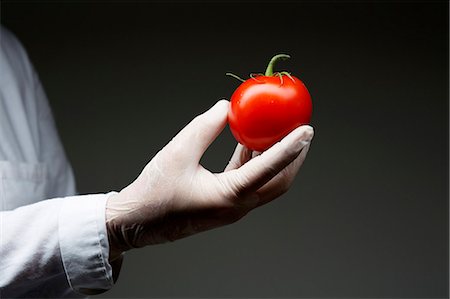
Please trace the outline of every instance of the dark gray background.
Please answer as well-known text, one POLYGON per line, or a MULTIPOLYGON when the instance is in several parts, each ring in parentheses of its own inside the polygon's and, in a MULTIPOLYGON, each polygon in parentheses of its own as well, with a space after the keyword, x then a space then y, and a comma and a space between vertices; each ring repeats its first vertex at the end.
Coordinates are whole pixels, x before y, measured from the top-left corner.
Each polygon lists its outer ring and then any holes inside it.
MULTIPOLYGON (((316 133, 308 158, 290 191, 280 199, 251 213, 239 223, 175 242, 128 253, 117 285, 102 297, 445 297, 448 292, 448 7, 446 2, 383 3, 369 2, 238 3, 148 2, 2 2, 1 21, 21 39, 37 69, 48 94, 62 139, 75 171, 80 193, 104 192, 121 189, 133 180, 156 152, 191 119, 223 97, 228 98, 239 82, 223 74, 230 71, 243 76, 264 70, 269 59, 276 53, 289 53, 293 59, 279 64, 277 70, 289 70, 302 79, 312 94, 314 109, 312 124, 316 133)), ((205 155, 204 166, 219 172, 229 159, 235 144, 228 127, 205 155)))

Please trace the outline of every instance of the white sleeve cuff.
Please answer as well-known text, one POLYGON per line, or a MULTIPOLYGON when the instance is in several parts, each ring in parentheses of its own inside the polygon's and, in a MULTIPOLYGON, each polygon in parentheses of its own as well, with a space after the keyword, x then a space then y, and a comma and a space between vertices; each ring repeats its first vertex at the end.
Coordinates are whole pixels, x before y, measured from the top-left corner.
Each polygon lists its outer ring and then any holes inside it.
POLYGON ((73 290, 79 293, 86 294, 98 294, 110 289, 113 285, 112 268, 108 260, 109 256, 109 247, 105 219, 105 208, 107 199, 113 192, 106 194, 84 195, 71 197, 67 197, 63 202, 59 217, 59 241, 62 260, 68 281, 73 290))

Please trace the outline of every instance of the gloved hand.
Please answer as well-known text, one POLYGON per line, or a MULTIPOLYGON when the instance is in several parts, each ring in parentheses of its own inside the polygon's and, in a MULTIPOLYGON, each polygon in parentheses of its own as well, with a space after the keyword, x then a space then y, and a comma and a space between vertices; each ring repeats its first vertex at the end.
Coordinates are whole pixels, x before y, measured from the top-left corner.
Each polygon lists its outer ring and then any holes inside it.
POLYGON ((106 209, 106 222, 110 247, 110 261, 126 250, 174 240, 237 221, 251 210, 272 200, 287 191, 306 157, 313 134, 313 129, 309 126, 302 126, 294 130, 282 140, 261 154, 253 152, 239 144, 223 173, 212 173, 201 166, 199 162, 205 151, 226 126, 229 101, 221 100, 206 112, 196 117, 171 140, 147 165, 135 181, 118 193, 113 195, 108 199, 106 209))

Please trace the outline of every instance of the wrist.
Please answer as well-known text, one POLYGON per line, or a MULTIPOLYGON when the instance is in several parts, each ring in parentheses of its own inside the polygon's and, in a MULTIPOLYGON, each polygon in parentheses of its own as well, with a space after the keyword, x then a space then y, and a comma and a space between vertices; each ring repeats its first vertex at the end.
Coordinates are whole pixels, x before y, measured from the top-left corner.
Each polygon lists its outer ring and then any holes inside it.
POLYGON ((109 261, 111 262, 119 258, 125 250, 131 249, 126 245, 126 243, 122 233, 119 209, 115 206, 118 202, 119 193, 114 193, 107 199, 105 215, 106 225, 109 247, 109 261))

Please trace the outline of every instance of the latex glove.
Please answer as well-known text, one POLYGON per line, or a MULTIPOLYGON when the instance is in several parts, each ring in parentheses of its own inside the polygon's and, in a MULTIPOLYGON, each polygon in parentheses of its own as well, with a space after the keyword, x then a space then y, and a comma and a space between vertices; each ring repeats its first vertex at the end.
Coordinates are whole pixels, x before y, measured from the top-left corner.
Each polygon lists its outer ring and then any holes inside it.
POLYGON ((106 220, 112 260, 123 251, 148 245, 171 241, 213 228, 235 222, 251 210, 272 200, 287 191, 307 154, 314 130, 309 126, 302 126, 294 130, 282 140, 261 154, 252 152, 239 143, 228 165, 223 173, 212 173, 201 166, 199 161, 208 147, 226 126, 229 101, 221 100, 206 112, 196 117, 171 140, 146 166, 142 172, 134 182, 107 200, 106 220))

